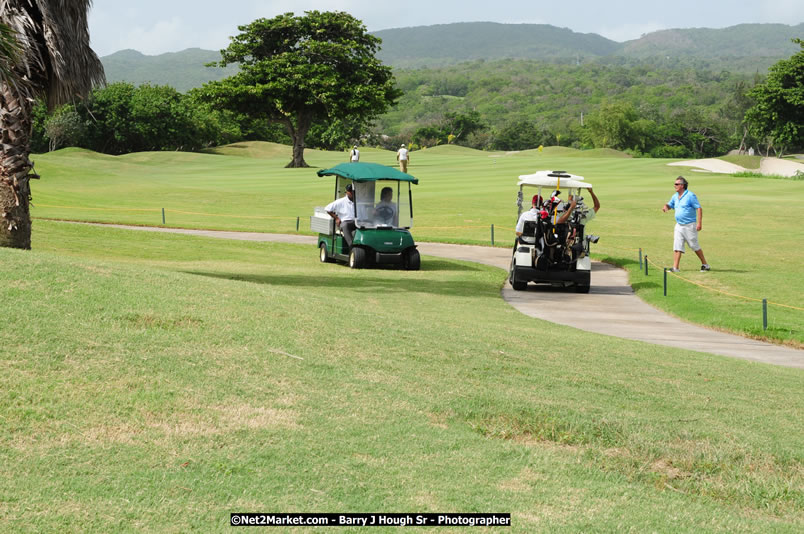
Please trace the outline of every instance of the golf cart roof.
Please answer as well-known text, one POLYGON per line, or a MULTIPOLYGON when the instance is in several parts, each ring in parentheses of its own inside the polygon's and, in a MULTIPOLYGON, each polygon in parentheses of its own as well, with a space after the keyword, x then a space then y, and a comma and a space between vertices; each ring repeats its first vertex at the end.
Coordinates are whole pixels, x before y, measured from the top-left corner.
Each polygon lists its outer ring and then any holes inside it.
POLYGON ((381 180, 393 180, 411 182, 414 184, 418 184, 418 179, 408 174, 391 167, 375 163, 369 163, 353 162, 351 163, 341 163, 332 168, 316 171, 319 177, 334 175, 352 180, 356 182, 367 182, 381 180))
POLYGON ((518 185, 521 187, 525 185, 547 187, 557 189, 561 187, 572 188, 591 189, 592 185, 585 182, 582 176, 573 175, 562 171, 539 171, 535 173, 527 175, 520 175, 518 185))

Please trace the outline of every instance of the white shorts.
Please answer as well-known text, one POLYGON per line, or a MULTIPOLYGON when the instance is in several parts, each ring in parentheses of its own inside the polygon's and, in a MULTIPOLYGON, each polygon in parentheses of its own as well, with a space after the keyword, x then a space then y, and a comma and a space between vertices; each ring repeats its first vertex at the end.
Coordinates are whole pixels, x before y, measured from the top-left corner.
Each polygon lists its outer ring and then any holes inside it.
POLYGON ((698 233, 696 228, 697 224, 694 222, 687 224, 683 224, 676 223, 674 231, 674 251, 685 252, 685 241, 693 251, 699 251, 701 248, 698 242, 698 233))

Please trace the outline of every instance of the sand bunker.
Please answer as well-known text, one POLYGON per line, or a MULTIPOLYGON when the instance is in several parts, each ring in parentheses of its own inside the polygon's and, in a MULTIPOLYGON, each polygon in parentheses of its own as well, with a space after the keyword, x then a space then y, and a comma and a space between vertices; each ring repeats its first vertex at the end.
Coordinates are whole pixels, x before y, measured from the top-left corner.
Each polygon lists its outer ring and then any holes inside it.
POLYGON ((762 158, 760 165, 760 173, 767 175, 767 174, 789 177, 796 176, 797 173, 804 174, 804 164, 793 161, 776 158, 762 158))
MULTIPOLYGON (((676 166, 693 167, 693 172, 706 172, 730 174, 747 171, 748 170, 738 165, 715 158, 692 160, 670 163, 667 165, 676 166)), ((768 157, 761 159, 760 167, 759 171, 753 170, 749 172, 758 172, 765 175, 773 175, 789 177, 795 176, 798 172, 804 174, 804 164, 794 161, 768 157)))
POLYGON ((710 158, 708 159, 704 159, 692 160, 670 163, 667 165, 675 166, 693 167, 693 171, 732 174, 746 171, 746 169, 738 165, 714 158, 710 158))

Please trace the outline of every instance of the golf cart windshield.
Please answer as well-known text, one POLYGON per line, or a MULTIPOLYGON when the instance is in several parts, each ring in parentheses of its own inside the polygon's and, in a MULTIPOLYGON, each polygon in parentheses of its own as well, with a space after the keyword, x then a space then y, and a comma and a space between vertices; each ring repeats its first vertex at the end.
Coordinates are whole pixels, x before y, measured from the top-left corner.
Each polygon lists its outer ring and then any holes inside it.
POLYGON ((354 183, 357 214, 357 226, 361 228, 412 228, 412 213, 410 203, 410 182, 402 182, 394 180, 374 180, 376 181, 358 182, 354 183))
POLYGON ((352 183, 355 190, 356 223, 359 228, 411 228, 413 223, 410 183, 417 184, 418 180, 414 177, 391 167, 379 164, 354 162, 355 163, 341 163, 332 168, 317 171, 318 176, 336 176, 336 198, 343 194, 347 183, 352 183))

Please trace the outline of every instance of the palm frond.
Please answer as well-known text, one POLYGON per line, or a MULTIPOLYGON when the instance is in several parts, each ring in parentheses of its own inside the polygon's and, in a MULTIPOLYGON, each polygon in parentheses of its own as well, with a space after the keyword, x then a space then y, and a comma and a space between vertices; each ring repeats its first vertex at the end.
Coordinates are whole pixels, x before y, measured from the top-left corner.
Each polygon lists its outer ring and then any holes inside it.
POLYGON ((13 83, 16 78, 14 67, 17 63, 21 54, 20 47, 16 40, 14 31, 5 24, 0 23, 0 83, 13 83))
POLYGON ((23 52, 19 69, 24 79, 36 93, 45 96, 49 108, 54 108, 88 94, 92 88, 106 83, 101 62, 90 46, 87 16, 92 0, 0 0, 0 21, 14 30, 23 52))

